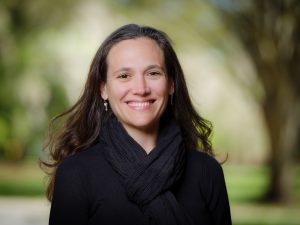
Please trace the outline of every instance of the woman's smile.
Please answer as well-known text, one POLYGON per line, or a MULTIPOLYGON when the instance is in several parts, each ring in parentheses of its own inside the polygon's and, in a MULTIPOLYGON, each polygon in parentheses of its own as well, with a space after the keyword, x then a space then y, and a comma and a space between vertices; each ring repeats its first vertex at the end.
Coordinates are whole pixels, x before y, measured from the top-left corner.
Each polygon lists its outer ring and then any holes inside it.
POLYGON ((141 101, 128 101, 127 104, 131 109, 139 111, 149 110, 151 107, 151 105, 156 101, 154 100, 145 100, 141 101))

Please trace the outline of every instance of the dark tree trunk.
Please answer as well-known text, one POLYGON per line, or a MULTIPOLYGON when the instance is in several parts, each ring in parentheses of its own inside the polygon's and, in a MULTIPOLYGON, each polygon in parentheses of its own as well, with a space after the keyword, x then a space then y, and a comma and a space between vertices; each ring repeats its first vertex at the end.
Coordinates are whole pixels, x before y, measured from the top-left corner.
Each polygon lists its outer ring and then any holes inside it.
POLYGON ((284 93, 283 89, 284 87, 284 83, 274 91, 278 92, 273 96, 266 96, 263 106, 265 120, 269 133, 271 146, 269 158, 270 173, 271 171, 270 182, 264 200, 270 201, 287 202, 292 200, 293 192, 293 182, 294 174, 293 167, 292 152, 296 146, 296 140, 298 127, 297 124, 297 114, 295 108, 296 102, 290 93, 284 93))

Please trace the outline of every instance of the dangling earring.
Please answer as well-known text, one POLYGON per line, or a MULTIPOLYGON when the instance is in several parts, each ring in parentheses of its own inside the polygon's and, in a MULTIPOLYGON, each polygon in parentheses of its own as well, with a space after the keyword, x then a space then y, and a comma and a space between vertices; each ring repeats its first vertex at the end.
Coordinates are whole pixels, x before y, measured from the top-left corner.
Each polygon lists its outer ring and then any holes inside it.
POLYGON ((108 104, 107 100, 104 100, 104 106, 106 113, 108 110, 108 104))
POLYGON ((173 93, 171 96, 171 105, 173 105, 173 93))

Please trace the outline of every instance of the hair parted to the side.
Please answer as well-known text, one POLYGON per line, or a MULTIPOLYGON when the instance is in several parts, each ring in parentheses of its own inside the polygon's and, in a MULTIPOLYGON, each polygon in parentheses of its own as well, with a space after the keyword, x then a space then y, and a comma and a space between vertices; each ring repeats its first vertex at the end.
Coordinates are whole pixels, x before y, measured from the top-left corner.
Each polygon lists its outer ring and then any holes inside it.
POLYGON ((100 131, 103 124, 112 114, 111 110, 105 111, 104 102, 100 94, 100 87, 101 83, 106 82, 107 68, 106 58, 111 48, 116 44, 124 40, 140 38, 149 38, 155 41, 164 53, 165 64, 168 77, 173 80, 174 86, 173 103, 168 105, 163 117, 168 116, 172 116, 181 128, 185 145, 189 149, 197 149, 207 153, 213 155, 212 148, 209 139, 211 132, 211 126, 210 122, 201 117, 196 111, 192 104, 187 88, 183 72, 175 52, 171 44, 169 37, 163 32, 148 26, 141 26, 134 24, 129 24, 121 27, 108 36, 101 45, 93 58, 83 92, 77 103, 68 110, 51 120, 49 131, 49 140, 46 148, 49 152, 49 161, 41 160, 41 165, 45 170, 50 168, 49 181, 47 192, 47 198, 51 201, 52 197, 56 170, 60 163, 67 157, 85 149, 93 145, 97 142, 100 131), (54 127, 62 118, 63 122, 58 128, 54 129, 54 127))

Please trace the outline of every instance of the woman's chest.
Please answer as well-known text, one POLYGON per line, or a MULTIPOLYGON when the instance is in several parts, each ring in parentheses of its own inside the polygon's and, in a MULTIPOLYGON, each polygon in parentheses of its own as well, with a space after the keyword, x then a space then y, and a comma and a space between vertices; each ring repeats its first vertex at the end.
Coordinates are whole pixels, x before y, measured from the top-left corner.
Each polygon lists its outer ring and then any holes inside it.
MULTIPOLYGON (((96 176, 91 184, 93 190, 90 194, 90 219, 89 224, 92 225, 100 224, 107 225, 105 224, 114 225, 123 224, 138 225, 145 225, 149 224, 149 219, 145 216, 140 208, 136 204, 129 200, 118 174, 113 171, 108 171, 109 176, 102 177, 96 176)), ((195 225, 209 224, 209 214, 204 200, 197 184, 198 183, 183 178, 182 180, 172 191, 183 211, 188 215, 195 225)))

